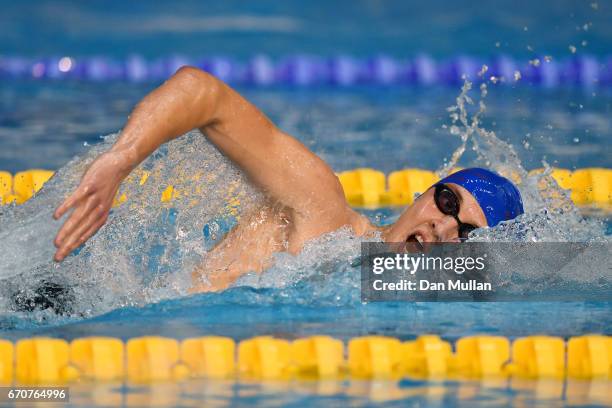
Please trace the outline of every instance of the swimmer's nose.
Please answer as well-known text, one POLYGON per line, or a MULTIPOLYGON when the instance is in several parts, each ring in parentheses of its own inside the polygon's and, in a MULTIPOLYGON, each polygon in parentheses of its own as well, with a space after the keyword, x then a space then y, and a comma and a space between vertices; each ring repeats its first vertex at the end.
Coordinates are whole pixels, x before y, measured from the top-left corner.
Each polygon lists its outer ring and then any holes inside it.
POLYGON ((435 227, 435 221, 428 221, 419 225, 414 233, 420 235, 424 242, 429 242, 431 243, 440 241, 437 233, 435 227))
POLYGON ((451 216, 444 216, 432 222, 433 230, 438 242, 442 242, 453 241, 458 238, 458 225, 456 220, 451 216))

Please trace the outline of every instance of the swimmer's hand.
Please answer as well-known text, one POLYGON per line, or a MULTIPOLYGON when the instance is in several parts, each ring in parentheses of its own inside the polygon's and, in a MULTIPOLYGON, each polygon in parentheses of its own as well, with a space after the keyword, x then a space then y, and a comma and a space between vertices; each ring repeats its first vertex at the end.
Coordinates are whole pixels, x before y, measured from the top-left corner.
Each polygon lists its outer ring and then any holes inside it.
POLYGON ((54 241, 57 250, 54 256, 55 261, 60 262, 74 250, 85 242, 103 226, 107 220, 112 203, 122 181, 131 172, 131 167, 126 165, 127 161, 124 153, 111 150, 101 155, 92 163, 83 176, 78 188, 57 208, 53 215, 55 219, 59 219, 71 209, 73 210, 70 216, 60 229, 54 241))

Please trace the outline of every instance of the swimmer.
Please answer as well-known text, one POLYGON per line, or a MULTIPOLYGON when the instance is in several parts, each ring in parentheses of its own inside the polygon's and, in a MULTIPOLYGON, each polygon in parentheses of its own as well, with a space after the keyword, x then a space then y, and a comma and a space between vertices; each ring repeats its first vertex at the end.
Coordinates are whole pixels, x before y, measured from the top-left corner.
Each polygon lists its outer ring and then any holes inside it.
POLYGON ((359 237, 379 231, 386 242, 410 242, 417 246, 427 242, 451 242, 463 240, 476 228, 487 226, 491 227, 522 214, 523 208, 519 191, 510 181, 488 170, 476 168, 459 171, 440 181, 426 191, 390 226, 378 227, 350 207, 345 198, 341 184, 331 167, 295 138, 279 129, 259 110, 226 84, 208 73, 192 67, 182 67, 166 82, 146 96, 135 108, 115 144, 93 162, 84 174, 79 186, 55 211, 54 218, 59 219, 71 209, 71 214, 59 231, 54 241, 57 250, 53 259, 61 261, 98 231, 106 222, 115 196, 121 183, 131 171, 163 144, 196 128, 229 159, 242 169, 251 182, 262 190, 267 198, 267 203, 255 212, 246 215, 207 256, 205 261, 193 274, 193 292, 220 290, 228 287, 241 275, 249 271, 261 272, 271 265, 272 255, 277 252, 298 253, 306 242, 323 234, 348 226, 359 237))

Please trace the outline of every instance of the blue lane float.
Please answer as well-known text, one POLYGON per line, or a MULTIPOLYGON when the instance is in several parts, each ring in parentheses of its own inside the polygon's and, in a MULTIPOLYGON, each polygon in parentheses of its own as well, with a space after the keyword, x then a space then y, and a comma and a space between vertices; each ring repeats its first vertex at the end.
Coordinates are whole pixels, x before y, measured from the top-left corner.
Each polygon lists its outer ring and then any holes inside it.
POLYGON ((426 54, 407 59, 400 59, 378 54, 368 58, 358 58, 347 55, 324 57, 308 55, 296 55, 275 59, 259 54, 243 62, 222 56, 200 58, 189 58, 181 56, 172 56, 151 60, 135 55, 124 59, 97 56, 80 58, 68 56, 36 59, 16 56, 0 56, 0 79, 75 80, 98 82, 105 81, 149 82, 164 80, 182 66, 187 65, 197 66, 232 84, 256 86, 312 86, 321 85, 343 87, 359 85, 427 86, 438 85, 455 85, 467 78, 473 81, 485 80, 509 86, 526 85, 553 88, 564 86, 575 86, 587 88, 612 86, 612 56, 603 58, 586 55, 578 55, 565 59, 543 56, 526 60, 519 60, 506 55, 499 55, 488 59, 461 55, 445 60, 436 60, 426 54), (488 67, 485 73, 481 73, 484 65, 488 67))

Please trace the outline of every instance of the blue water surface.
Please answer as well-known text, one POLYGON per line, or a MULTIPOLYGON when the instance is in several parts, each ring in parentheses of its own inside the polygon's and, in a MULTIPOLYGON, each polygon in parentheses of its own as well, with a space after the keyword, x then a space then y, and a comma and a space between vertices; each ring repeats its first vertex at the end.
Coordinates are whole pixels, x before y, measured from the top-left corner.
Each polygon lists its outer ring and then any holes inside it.
MULTIPOLYGON (((2 16, 0 44, 5 52, 35 55, 99 53, 121 57, 135 51, 157 57, 174 50, 190 55, 222 53, 238 57, 261 51, 273 55, 301 51, 319 54, 345 52, 358 55, 381 51, 403 56, 422 50, 441 56, 462 52, 484 55, 501 52, 494 42, 501 41, 501 51, 520 56, 530 55, 527 47, 565 54, 568 43, 588 39, 589 51, 603 55, 610 43, 609 6, 602 1, 595 7, 584 1, 530 2, 514 8, 514 2, 483 3, 474 8, 471 2, 333 2, 283 3, 259 2, 246 5, 184 1, 170 3, 118 2, 44 2, 6 4, 2 16), (58 29, 54 19, 59 17, 65 24, 58 29), (279 19, 261 22, 258 17, 279 19)), ((502 334, 512 337, 541 332, 565 337, 591 332, 612 332, 612 319, 609 303, 597 303, 363 304, 348 290, 306 303, 290 299, 308 291, 297 282, 287 291, 241 287, 217 294, 197 295, 137 308, 126 308, 84 321, 64 321, 61 317, 39 322, 5 315, 2 322, 7 337, 16 338, 33 334, 51 334, 67 338, 96 333, 126 337, 141 334, 164 334, 182 337, 210 333, 242 338, 258 334, 274 334, 285 337, 325 333, 343 338, 376 332, 408 339, 424 332, 437 333, 449 339, 476 333, 502 334)), ((282 128, 305 143, 338 171, 367 166, 387 172, 407 167, 437 169, 459 144, 459 139, 449 133, 447 106, 454 104, 459 90, 447 87, 415 88, 357 87, 343 90, 321 87, 311 89, 297 88, 238 89, 282 128)), ((0 169, 14 172, 30 168, 57 169, 106 135, 121 129, 133 105, 157 84, 149 84, 12 81, 0 87, 0 169)), ((605 89, 565 89, 549 90, 503 87, 490 83, 484 126, 514 146, 527 169, 541 167, 543 159, 551 165, 570 169, 593 166, 612 167, 611 136, 612 93, 605 89)), ((376 223, 393 214, 382 212, 369 214, 376 223)), ((596 213, 611 229, 609 214, 596 213)))
POLYGON ((42 0, 34 2, 18 2, 3 0, 0 4, 0 54, 22 55, 45 57, 52 55, 103 55, 119 57, 136 54, 152 57, 173 54, 196 55, 224 55, 236 58, 247 58, 258 52, 275 56, 302 53, 325 55, 348 54, 363 56, 381 53, 404 57, 423 52, 442 58, 461 53, 482 56, 503 53, 519 58, 537 55, 571 56, 570 46, 576 47, 579 54, 610 55, 612 7, 608 1, 555 0, 529 1, 501 0, 487 2, 434 0, 425 2, 416 0, 395 0, 283 1, 265 0, 256 2, 180 0, 169 2, 102 0, 79 2, 67 0, 42 0))
MULTIPOLYGON (((462 53, 485 56, 506 53, 521 59, 538 55, 571 56, 570 46, 577 46, 578 52, 606 56, 612 45, 612 6, 607 2, 561 0, 524 2, 420 1, 199 2, 42 1, 36 2, 0 1, 0 54, 35 56, 98 55, 124 57, 134 53, 154 57, 176 53, 193 56, 222 54, 244 59, 258 52, 278 56, 297 53, 370 55, 384 53, 404 58, 422 51, 443 58, 462 53)), ((338 288, 304 303, 310 292, 306 282, 296 282, 284 289, 233 288, 221 293, 201 294, 138 307, 123 307, 101 316, 85 319, 56 316, 36 321, 14 313, 0 317, 0 336, 13 340, 32 335, 47 335, 69 339, 98 334, 126 338, 149 334, 182 338, 212 333, 241 339, 266 333, 289 339, 314 334, 328 334, 345 340, 358 335, 380 334, 409 339, 424 333, 436 333, 449 340, 473 334, 493 334, 514 337, 543 333, 566 338, 587 333, 612 333, 612 302, 412 303, 362 303, 353 291, 338 288)), ((387 172, 406 167, 437 169, 460 142, 444 126, 449 124, 447 106, 454 104, 459 89, 445 88, 388 89, 384 88, 322 89, 239 89, 283 129, 297 137, 339 171, 366 166, 387 172)), ((104 135, 121 129, 133 105, 157 84, 50 82, 2 82, 0 86, 0 170, 17 171, 32 168, 58 169, 104 135)), ((563 89, 546 91, 526 88, 516 89, 490 85, 485 125, 515 147, 527 169, 541 167, 543 162, 570 169, 592 166, 612 167, 612 95, 608 89, 563 89)), ((375 384, 366 383, 327 394, 318 389, 281 391, 272 384, 246 385, 221 385, 207 397, 231 406, 271 403, 300 406, 325 405, 367 405, 376 401, 375 384)), ((446 398, 432 399, 436 384, 401 383, 396 386, 404 390, 425 389, 387 402, 390 407, 410 403, 441 406, 519 403, 529 405, 563 404, 558 396, 544 402, 531 398, 538 392, 480 389, 472 400, 458 401, 459 385, 444 384, 446 398)), ((118 388, 119 402, 139 393, 118 388)), ((595 214, 606 222, 608 236, 612 231, 609 212, 595 214)), ((207 399, 196 392, 188 401, 196 405, 207 399)), ((373 212, 368 214, 378 223, 390 214, 373 212)), ((176 384, 163 395, 176 395, 176 384)), ((88 399, 82 405, 95 405, 88 399)))

